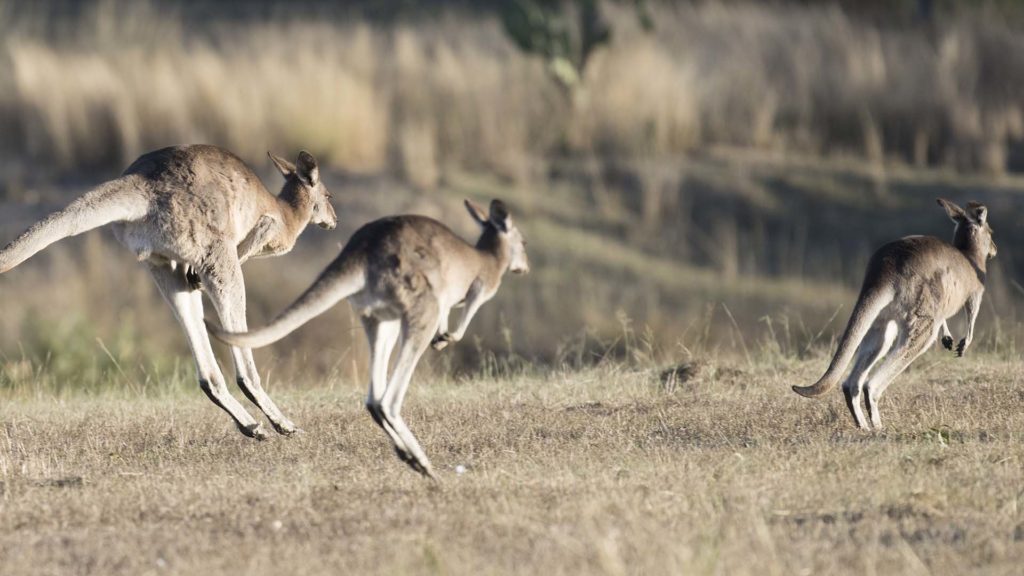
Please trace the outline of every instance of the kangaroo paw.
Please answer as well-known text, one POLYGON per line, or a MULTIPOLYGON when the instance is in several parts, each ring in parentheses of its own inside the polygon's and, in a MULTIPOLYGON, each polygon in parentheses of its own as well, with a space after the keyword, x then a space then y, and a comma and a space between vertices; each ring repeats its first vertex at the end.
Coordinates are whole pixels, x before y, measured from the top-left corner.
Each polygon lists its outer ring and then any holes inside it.
POLYGON ((432 339, 431 345, 434 349, 439 351, 445 349, 453 340, 451 334, 446 332, 446 333, 439 334, 432 339))
POLYGON ((195 291, 199 291, 202 287, 202 283, 201 279, 199 275, 195 270, 195 269, 190 266, 186 268, 185 274, 185 278, 190 290, 195 291))
POLYGON ((962 339, 959 343, 956 349, 956 353, 957 357, 963 357, 964 354, 967 347, 966 339, 962 339))
POLYGON ((950 336, 943 336, 941 340, 942 346, 948 350, 952 351, 954 342, 953 338, 950 336))

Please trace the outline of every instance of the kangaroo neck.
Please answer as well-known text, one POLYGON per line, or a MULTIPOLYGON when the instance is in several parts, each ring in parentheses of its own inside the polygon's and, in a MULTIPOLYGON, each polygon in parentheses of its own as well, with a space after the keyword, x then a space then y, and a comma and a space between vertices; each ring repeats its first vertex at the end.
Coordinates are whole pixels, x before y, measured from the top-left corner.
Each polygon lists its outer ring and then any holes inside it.
POLYGON ((953 246, 961 252, 975 270, 979 281, 983 284, 986 276, 987 258, 986 250, 982 249, 966 227, 962 225, 958 226, 954 234, 953 246))
POLYGON ((959 248, 974 269, 980 282, 984 285, 987 271, 987 260, 986 256, 972 246, 969 246, 965 248, 959 248))
POLYGON ((509 267, 510 261, 508 250, 502 237, 496 230, 488 226, 478 239, 475 249, 480 258, 480 268, 479 277, 489 285, 496 285, 509 267))
POLYGON ((277 198, 276 206, 284 226, 283 234, 288 244, 292 244, 302 232, 312 216, 313 203, 303 189, 299 186, 288 183, 277 198))

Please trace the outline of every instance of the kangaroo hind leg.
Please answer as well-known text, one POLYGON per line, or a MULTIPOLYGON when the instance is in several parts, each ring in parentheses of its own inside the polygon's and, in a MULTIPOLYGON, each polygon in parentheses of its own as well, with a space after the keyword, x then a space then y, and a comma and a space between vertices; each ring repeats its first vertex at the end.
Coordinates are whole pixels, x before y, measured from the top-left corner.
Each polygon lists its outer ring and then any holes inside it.
MULTIPOLYGON (((233 332, 247 332, 245 286, 240 264, 233 252, 224 251, 223 256, 211 268, 201 269, 200 276, 209 296, 215 307, 224 329, 233 332)), ((236 380, 244 395, 265 414, 276 431, 283 435, 291 435, 298 431, 297 427, 284 415, 264 390, 250 349, 231 346, 231 352, 236 372, 236 380)))
POLYGON ((203 317, 201 293, 191 290, 183 274, 167 265, 150 265, 150 271, 159 290, 172 309, 176 318, 184 330, 194 358, 200 387, 213 402, 229 414, 243 434, 259 439, 266 439, 266 434, 260 425, 229 392, 213 351, 203 321, 203 317))
POLYGON ((940 324, 934 321, 919 321, 918 323, 907 326, 905 334, 900 334, 889 353, 868 380, 866 400, 872 426, 878 430, 882 427, 878 403, 882 394, 895 378, 900 374, 918 357, 923 353, 934 343, 938 336, 940 324))
MULTIPOLYGON (((876 322, 862 344, 858 352, 857 362, 843 386, 844 393, 848 407, 858 427, 866 430, 870 427, 862 409, 862 394, 871 372, 874 367, 890 350, 898 334, 898 326, 894 320, 876 322)), ((867 406, 870 414, 871 406, 867 406)))
POLYGON ((855 362, 853 367, 842 387, 847 406, 858 427, 864 429, 868 428, 867 420, 864 416, 862 406, 863 401, 861 396, 866 375, 871 366, 877 361, 883 342, 883 331, 877 322, 865 336, 857 350, 855 362))
POLYGON ((430 343, 438 325, 438 312, 436 304, 433 300, 425 298, 421 300, 422 308, 404 316, 401 322, 401 343, 393 372, 388 382, 382 401, 382 415, 385 422, 394 432, 397 437, 395 444, 398 455, 403 461, 415 470, 428 477, 435 478, 430 462, 418 441, 406 424, 400 413, 415 368, 430 343))
POLYGON ((372 418, 392 439, 399 453, 408 452, 407 448, 396 433, 384 419, 382 403, 387 386, 388 376, 389 360, 400 335, 401 325, 399 320, 392 320, 384 321, 371 316, 363 316, 362 321, 368 341, 370 353, 370 384, 366 402, 366 407, 372 418))

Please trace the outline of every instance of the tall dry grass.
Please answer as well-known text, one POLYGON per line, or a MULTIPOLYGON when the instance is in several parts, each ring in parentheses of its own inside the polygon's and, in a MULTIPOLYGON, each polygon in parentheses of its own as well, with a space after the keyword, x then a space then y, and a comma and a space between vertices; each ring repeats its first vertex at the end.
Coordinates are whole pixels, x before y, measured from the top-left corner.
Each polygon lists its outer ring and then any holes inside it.
POLYGON ((515 49, 494 17, 449 12, 424 19, 386 23, 319 18, 281 8, 278 19, 197 20, 151 3, 99 2, 78 16, 54 17, 40 11, 0 9, 0 123, 4 128, 0 143, 9 163, 25 171, 42 167, 68 172, 89 168, 116 170, 143 151, 172 143, 204 141, 226 145, 253 161, 268 147, 311 149, 337 168, 357 173, 396 172, 421 187, 434 187, 452 167, 486 170, 520 179, 536 175, 546 158, 569 155, 640 158, 674 156, 708 145, 724 144, 798 153, 854 155, 876 163, 898 161, 998 172, 1017 167, 1011 153, 1024 132, 1024 101, 1018 89, 1024 77, 1024 41, 1012 26, 984 11, 927 25, 901 23, 884 26, 851 16, 834 7, 709 3, 653 6, 655 33, 642 32, 632 11, 607 2, 606 11, 614 31, 613 43, 595 52, 574 95, 565 94, 540 61, 515 49))

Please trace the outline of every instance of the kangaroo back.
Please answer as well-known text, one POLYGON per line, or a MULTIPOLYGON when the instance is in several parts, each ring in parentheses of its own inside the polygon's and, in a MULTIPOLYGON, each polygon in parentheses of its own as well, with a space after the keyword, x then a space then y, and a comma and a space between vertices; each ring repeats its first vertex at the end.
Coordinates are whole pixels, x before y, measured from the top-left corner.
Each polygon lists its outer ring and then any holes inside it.
POLYGON ((325 312, 342 300, 351 296, 362 290, 366 283, 365 265, 344 252, 329 266, 299 298, 267 326, 244 333, 230 333, 213 326, 207 321, 208 330, 217 338, 231 345, 247 348, 260 348, 278 341, 317 316, 325 312))
POLYGON ((51 214, 31 227, 0 252, 0 273, 8 271, 56 241, 114 222, 122 222, 142 219, 148 214, 149 203, 138 185, 137 176, 123 176, 91 190, 61 210, 51 214))
POLYGON ((891 287, 882 288, 868 285, 869 279, 863 287, 848 324, 840 341, 839 347, 826 372, 815 384, 805 387, 795 386, 791 388, 797 393, 806 397, 817 397, 831 390, 839 381, 861 342, 880 313, 894 299, 895 293, 891 287))

